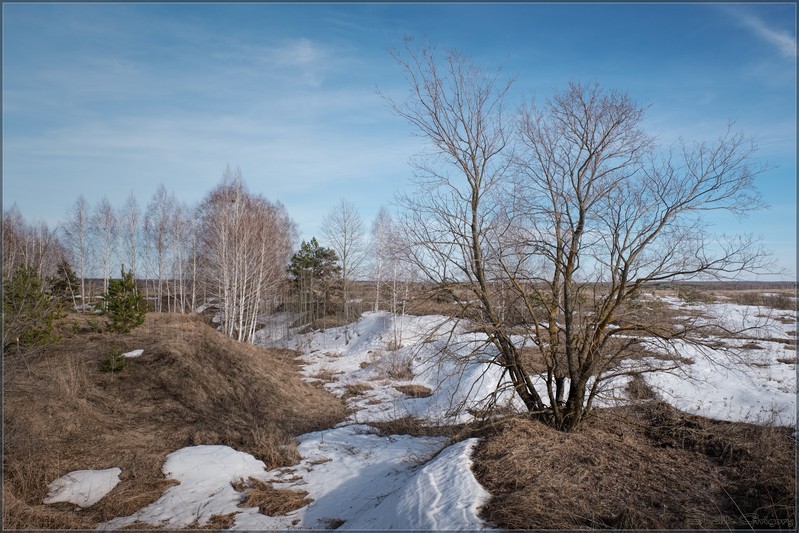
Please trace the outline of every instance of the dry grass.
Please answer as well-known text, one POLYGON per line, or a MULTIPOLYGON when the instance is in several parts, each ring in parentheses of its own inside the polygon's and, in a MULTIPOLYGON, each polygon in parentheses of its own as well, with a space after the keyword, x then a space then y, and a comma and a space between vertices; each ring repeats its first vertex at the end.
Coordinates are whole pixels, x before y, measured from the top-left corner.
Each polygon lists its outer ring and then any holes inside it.
POLYGON ((663 403, 651 401, 636 406, 599 411, 576 432, 562 433, 537 422, 516 418, 505 421, 481 443, 475 456, 475 471, 478 479, 494 497, 483 510, 484 517, 500 526, 515 529, 574 529, 597 528, 652 529, 719 529, 747 527, 772 521, 786 528, 794 527, 795 469, 794 442, 788 429, 720 422, 685 415, 663 403))
POLYGON ((640 374, 634 374, 625 386, 625 391, 630 399, 637 400, 646 400, 659 399, 656 393, 640 374))
POLYGON ((5 356, 4 389, 4 491, 3 524, 5 529, 89 529, 113 517, 126 516, 157 499, 173 482, 164 478, 161 468, 167 454, 186 445, 223 444, 252 454, 271 468, 295 463, 298 458, 294 436, 333 425, 346 415, 342 401, 302 380, 292 352, 261 349, 226 338, 195 317, 151 313, 143 326, 126 335, 115 335, 84 329, 40 354, 5 356), (77 511, 71 504, 42 505, 49 482, 73 470, 116 467, 122 468, 121 482, 108 496, 87 510, 77 511), (99 367, 111 347, 127 351, 143 347, 144 355, 131 361, 123 372, 105 374, 99 367))
POLYGON ((761 306, 781 310, 795 311, 797 307, 796 292, 788 290, 746 291, 721 290, 716 292, 732 302, 741 305, 761 306))
POLYGON ((240 492, 245 492, 246 498, 239 506, 244 507, 258 507, 260 513, 270 516, 282 516, 311 503, 313 500, 306 498, 307 492, 276 489, 270 484, 251 477, 247 482, 233 488, 240 492))
POLYGON ((386 421, 370 422, 370 426, 374 427, 380 436, 397 435, 408 435, 416 437, 442 436, 447 437, 453 442, 476 436, 483 436, 492 426, 492 422, 482 421, 476 421, 466 424, 444 425, 428 425, 424 419, 408 416, 386 421))
POLYGON ((393 388, 409 397, 416 398, 424 398, 432 396, 432 390, 427 387, 421 385, 413 384, 408 385, 401 385, 395 386, 393 388))
POLYGON ((346 385, 344 394, 342 398, 345 400, 354 397, 363 395, 366 391, 373 390, 372 386, 366 383, 352 383, 346 385))

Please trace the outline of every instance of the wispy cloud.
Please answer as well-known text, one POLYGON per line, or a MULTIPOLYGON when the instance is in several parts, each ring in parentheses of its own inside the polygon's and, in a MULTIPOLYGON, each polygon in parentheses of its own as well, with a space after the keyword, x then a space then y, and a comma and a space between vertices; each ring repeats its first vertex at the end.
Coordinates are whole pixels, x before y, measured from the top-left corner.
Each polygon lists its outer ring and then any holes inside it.
POLYGON ((739 22, 743 26, 750 30, 759 38, 775 47, 779 52, 783 56, 794 59, 797 57, 797 49, 796 36, 780 29, 769 26, 763 19, 752 13, 737 9, 729 9, 729 13, 733 15, 739 22))

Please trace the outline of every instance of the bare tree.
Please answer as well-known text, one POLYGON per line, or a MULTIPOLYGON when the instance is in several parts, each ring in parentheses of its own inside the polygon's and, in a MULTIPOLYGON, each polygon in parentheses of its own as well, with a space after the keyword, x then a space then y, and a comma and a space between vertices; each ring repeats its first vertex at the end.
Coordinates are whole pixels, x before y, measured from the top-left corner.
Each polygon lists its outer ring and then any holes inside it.
POLYGON ((119 214, 119 229, 122 247, 122 257, 123 261, 128 267, 130 272, 136 277, 137 264, 140 250, 141 211, 135 195, 131 192, 119 214))
MULTIPOLYGON (((555 424, 568 430, 581 422, 605 381, 626 372, 621 362, 637 349, 642 338, 668 343, 679 341, 703 345, 708 341, 689 326, 676 331, 654 316, 628 305, 649 283, 703 278, 724 279, 764 268, 769 254, 752 238, 715 236, 700 216, 709 210, 724 210, 741 215, 763 206, 754 189, 754 177, 765 168, 753 166, 754 145, 742 135, 727 130, 715 143, 681 143, 677 149, 663 153, 640 128, 644 110, 623 93, 603 91, 598 85, 571 84, 540 109, 529 105, 522 113, 519 129, 523 150, 518 156, 519 173, 509 218, 516 231, 508 232, 511 245, 500 250, 521 250, 523 254, 499 254, 503 276, 528 311, 537 305, 544 313, 527 312, 525 320, 535 333, 530 337, 548 367, 547 392, 555 424), (535 271, 523 266, 533 254, 540 263, 535 271)), ((662 365, 638 366, 635 371, 659 371, 662 365)))
POLYGON ((286 280, 286 269, 296 233, 293 223, 282 204, 270 202, 260 196, 251 194, 247 189, 239 169, 231 171, 228 167, 219 186, 210 193, 198 208, 202 240, 202 253, 203 275, 209 294, 218 299, 221 315, 221 328, 228 335, 247 342, 253 342, 260 315, 269 310, 281 285, 286 280))
POLYGON ((354 204, 342 198, 339 203, 323 218, 323 232, 329 245, 336 253, 341 263, 341 270, 345 320, 349 322, 349 305, 350 285, 363 263, 365 257, 364 226, 357 208, 354 204))
POLYGON ((390 238, 392 230, 393 220, 388 210, 384 206, 381 207, 372 224, 368 248, 371 259, 371 271, 375 284, 375 292, 374 311, 378 311, 380 302, 380 292, 382 288, 382 282, 388 272, 389 264, 389 260, 391 256, 391 245, 390 238))
POLYGON ((162 183, 159 187, 148 205, 144 221, 144 229, 146 241, 148 245, 148 255, 153 263, 156 277, 155 284, 156 299, 155 310, 162 312, 166 278, 169 268, 173 233, 169 230, 176 202, 174 194, 167 191, 166 187, 162 183))
POLYGON ((752 238, 719 238, 711 234, 699 217, 705 211, 721 208, 741 215, 760 205, 751 185, 759 169, 751 166, 753 147, 741 136, 728 133, 713 144, 680 145, 677 154, 656 152, 653 142, 641 129, 643 110, 625 95, 575 83, 540 109, 530 106, 521 110, 517 129, 511 130, 502 113, 508 85, 498 83, 497 72, 487 73, 456 52, 446 52, 442 58, 434 48, 413 49, 407 40, 405 52, 394 54, 412 88, 408 102, 389 104, 433 144, 433 157, 422 160, 415 194, 401 196, 403 233, 411 240, 407 256, 429 279, 440 284, 462 284, 474 294, 474 304, 464 305, 463 315, 476 322, 496 351, 495 362, 527 409, 564 431, 577 427, 608 379, 633 371, 620 363, 638 350, 642 339, 704 343, 695 328, 667 329, 653 313, 629 312, 631 302, 647 283, 703 276, 722 277, 754 271, 764 265, 765 252, 752 238), (532 345, 545 369, 543 389, 536 388, 523 350, 532 345), (518 142, 518 154, 508 148, 518 142))
POLYGON ((392 109, 412 124, 417 132, 432 143, 433 155, 417 162, 416 194, 399 196, 398 201, 405 209, 400 221, 404 233, 410 241, 406 255, 429 280, 442 285, 466 282, 480 304, 475 319, 483 324, 489 339, 500 355, 498 362, 506 369, 515 390, 530 411, 541 411, 544 404, 521 360, 517 347, 501 322, 494 302, 486 255, 492 220, 501 208, 499 197, 509 167, 505 152, 511 139, 503 114, 510 82, 499 83, 499 72, 485 72, 457 51, 446 51, 442 54, 433 47, 413 48, 411 40, 406 38, 404 54, 398 51, 393 54, 410 85, 410 95, 404 103, 389 100, 392 109))
POLYGON ((103 277, 103 292, 108 292, 108 284, 112 271, 117 246, 118 228, 118 219, 114 209, 107 197, 103 197, 97 205, 89 220, 89 225, 90 233, 99 247, 102 273, 103 277))
POLYGON ((194 301, 196 297, 196 224, 194 220, 194 210, 182 202, 176 202, 170 221, 170 227, 172 247, 171 262, 171 285, 167 292, 171 292, 170 311, 184 313, 187 306, 194 308, 194 301))
POLYGON ((3 274, 4 278, 12 275, 18 268, 23 267, 33 270, 42 280, 55 274, 59 263, 67 256, 67 251, 58 237, 58 232, 51 230, 44 221, 33 223, 28 222, 21 213, 15 203, 10 209, 3 212, 3 274))
POLYGON ((90 216, 88 204, 84 196, 80 195, 67 213, 67 221, 63 227, 66 246, 70 250, 80 281, 81 310, 85 310, 82 304, 86 304, 87 295, 86 290, 86 280, 90 266, 91 253, 89 232, 90 222, 90 216))

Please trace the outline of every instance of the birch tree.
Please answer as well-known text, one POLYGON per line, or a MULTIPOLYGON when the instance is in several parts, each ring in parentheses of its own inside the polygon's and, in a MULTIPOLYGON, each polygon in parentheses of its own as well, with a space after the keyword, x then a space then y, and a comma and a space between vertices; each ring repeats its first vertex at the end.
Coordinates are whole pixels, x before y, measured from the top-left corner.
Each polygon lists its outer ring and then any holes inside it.
POLYGON ((137 268, 140 251, 140 234, 142 222, 141 210, 136 197, 132 191, 127 198, 125 203, 119 213, 119 230, 121 243, 123 263, 129 267, 129 272, 133 272, 134 278, 137 276, 137 268))
POLYGON ((117 245, 118 229, 118 220, 114 209, 107 197, 104 196, 97 204, 89 220, 89 228, 94 241, 98 248, 101 268, 103 279, 103 293, 108 292, 108 285, 114 262, 117 245))
POLYGON ((390 270, 391 246, 390 238, 391 234, 393 221, 389 211, 382 205, 371 226, 370 238, 368 248, 371 259, 371 268, 372 278, 375 284, 375 290, 374 311, 379 311, 381 289, 383 280, 390 270))
POLYGON ((175 207, 176 201, 174 194, 167 191, 166 187, 162 183, 156 191, 147 207, 144 222, 144 231, 148 249, 148 256, 153 264, 156 299, 155 310, 159 312, 163 310, 163 300, 165 295, 167 270, 169 265, 173 234, 170 230, 170 225, 175 207))
POLYGON ((90 216, 88 203, 83 195, 80 195, 72 206, 68 209, 66 222, 62 228, 65 238, 65 243, 73 258, 73 263, 77 269, 77 273, 80 278, 80 285, 81 311, 86 303, 87 294, 86 289, 86 279, 90 263, 89 228, 89 220, 90 216))
POLYGON ((345 321, 349 322, 349 300, 351 283, 363 264, 365 256, 365 229, 356 205, 342 198, 337 205, 323 218, 322 227, 327 242, 339 258, 341 265, 341 274, 345 321))
POLYGON ((294 225, 282 204, 270 202, 261 196, 250 193, 247 189, 239 169, 233 171, 228 168, 224 173, 222 181, 199 206, 198 214, 202 246, 203 277, 209 294, 217 300, 220 308, 221 328, 224 333, 241 341, 252 342, 257 329, 259 316, 270 309, 280 286, 286 279, 286 270, 296 232, 294 225))

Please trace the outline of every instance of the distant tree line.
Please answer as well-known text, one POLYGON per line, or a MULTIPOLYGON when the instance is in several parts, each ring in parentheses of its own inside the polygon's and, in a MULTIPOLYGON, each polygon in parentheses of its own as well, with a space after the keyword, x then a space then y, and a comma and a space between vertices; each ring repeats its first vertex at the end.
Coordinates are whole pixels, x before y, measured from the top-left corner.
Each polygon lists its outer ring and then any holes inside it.
POLYGON ((4 347, 18 341, 20 323, 41 323, 41 316, 54 317, 68 310, 91 314, 108 308, 102 296, 109 294, 115 272, 128 271, 152 311, 185 313, 210 308, 216 315, 221 331, 239 340, 253 342, 262 317, 280 309, 293 313, 297 325, 314 324, 322 318, 329 323, 347 323, 366 309, 400 310, 399 281, 404 270, 398 267, 395 227, 386 208, 381 209, 368 236, 356 205, 343 199, 324 217, 323 246, 315 237, 297 247, 297 228, 284 206, 248 190, 240 169, 226 169, 219 184, 194 206, 182 202, 162 184, 143 208, 132 192, 121 207, 114 207, 105 196, 93 207, 82 194, 68 207, 63 223, 53 230, 43 222, 29 223, 15 206, 3 212, 3 277, 6 296, 28 293, 31 299, 4 306, 4 347), (369 278, 375 284, 368 297, 352 298, 352 283, 369 278))

